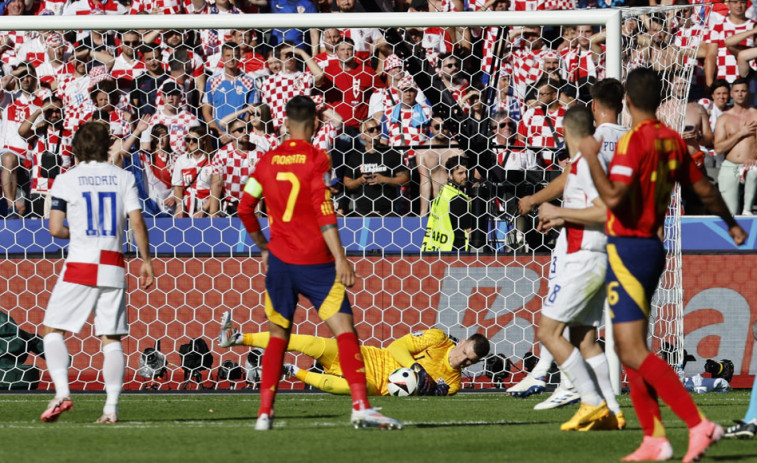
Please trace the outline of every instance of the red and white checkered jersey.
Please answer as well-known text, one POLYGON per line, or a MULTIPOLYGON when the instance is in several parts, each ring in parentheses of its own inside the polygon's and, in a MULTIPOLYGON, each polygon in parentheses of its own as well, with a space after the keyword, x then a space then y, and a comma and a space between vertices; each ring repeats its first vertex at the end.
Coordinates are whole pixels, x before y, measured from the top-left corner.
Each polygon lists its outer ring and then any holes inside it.
MULTIPOLYGON (((131 128, 129 122, 130 116, 123 110, 117 108, 109 113, 109 120, 110 134, 121 138, 125 138, 129 136, 131 128)), ((89 113, 82 118, 82 123, 89 121, 94 113, 89 113)))
POLYGON ((538 6, 538 10, 572 10, 576 9, 576 0, 543 0, 538 6))
POLYGON ((77 0, 66 5, 63 10, 62 15, 71 15, 114 14, 121 15, 126 14, 127 11, 125 7, 115 0, 105 0, 102 2, 96 2, 92 0, 77 0))
MULTIPOLYGON (((563 208, 572 209, 585 209, 592 206, 594 201, 599 195, 594 185, 588 164, 579 152, 571 161, 569 167, 569 174, 563 194, 563 208)), ((566 221, 564 226, 559 235, 556 249, 560 249, 569 254, 582 250, 597 252, 604 252, 607 240, 604 230, 604 224, 597 224, 587 225, 577 224, 566 221)))
MULTIPOLYGON (((535 147, 558 148, 555 137, 542 107, 538 106, 526 111, 518 127, 518 135, 522 137, 525 141, 526 146, 535 147)), ((563 119, 566 109, 559 105, 557 109, 547 114, 555 130, 558 142, 562 142, 563 136, 563 119)), ((542 150, 541 154, 542 160, 544 165, 550 165, 552 160, 553 151, 546 151, 542 150)))
POLYGON ((429 27, 424 29, 424 35, 421 44, 425 50, 427 59, 433 66, 437 65, 438 56, 443 53, 452 52, 454 45, 450 35, 444 28, 434 27, 429 27))
POLYGON ((31 63, 33 67, 37 68, 47 60, 47 46, 43 42, 41 35, 35 33, 35 36, 30 37, 28 36, 22 44, 17 48, 16 59, 9 64, 14 65, 23 62, 27 62, 31 63))
POLYGON ((375 28, 340 28, 339 30, 342 37, 351 38, 354 42, 354 52, 370 52, 372 43, 374 45, 379 42, 379 40, 383 39, 383 35, 379 29, 375 28))
POLYGON ((562 59, 562 67, 561 72, 564 79, 571 83, 579 81, 581 79, 592 77, 596 79, 598 78, 597 66, 594 60, 593 53, 590 49, 585 50, 578 46, 565 48, 559 52, 562 59))
MULTIPOLYGON (((192 73, 191 77, 196 78, 202 76, 204 73, 204 61, 201 55, 190 50, 187 50, 190 66, 192 73)), ((174 50, 166 46, 162 42, 161 60, 164 67, 167 71, 174 50)))
POLYGON ((312 145, 328 153, 331 149, 333 147, 334 141, 338 135, 338 130, 330 120, 329 122, 322 123, 319 129, 314 136, 312 141, 312 145))
POLYGON ((300 95, 309 95, 314 85, 314 80, 312 74, 308 72, 285 73, 283 71, 264 78, 260 88, 261 101, 269 106, 274 124, 277 129, 282 126, 285 118, 285 109, 286 103, 294 97, 300 95))
POLYGON ((44 100, 44 96, 34 95, 28 95, 18 90, 14 95, 13 101, 3 112, 3 118, 2 125, 4 133, 4 148, 9 149, 20 155, 29 156, 28 150, 30 146, 28 141, 19 135, 18 131, 22 123, 33 113, 42 106, 44 100))
MULTIPOLYGON (((425 126, 412 127, 411 122, 413 114, 413 109, 402 104, 399 121, 395 122, 391 121, 391 114, 387 114, 387 126, 389 133, 389 146, 400 146, 419 145, 425 143, 428 139, 428 135, 425 126)), ((407 162, 407 160, 415 156, 416 152, 413 149, 404 151, 403 159, 407 162)), ((422 106, 424 115, 429 121, 432 116, 432 111, 430 106, 422 106)))
POLYGON ((162 112, 165 105, 165 96, 163 90, 164 87, 167 83, 172 82, 176 84, 183 89, 179 105, 182 111, 189 111, 193 108, 190 108, 186 97, 193 89, 193 83, 192 79, 184 79, 182 83, 169 75, 168 78, 163 81, 157 91, 155 101, 156 112, 162 112))
POLYGON ((226 200, 241 200, 242 194, 245 186, 257 162, 264 153, 257 148, 252 151, 241 151, 234 148, 232 142, 217 151, 213 157, 211 163, 213 175, 222 175, 224 187, 224 196, 226 200))
POLYGON ((198 158, 186 154, 177 158, 174 167, 172 178, 172 185, 175 187, 184 187, 184 207, 186 212, 190 215, 201 210, 204 200, 210 195, 212 168, 209 160, 207 156, 202 156, 198 158))
POLYGON ((504 148, 496 149, 497 155, 497 163, 502 166, 504 170, 532 170, 538 168, 540 164, 539 163, 536 155, 532 150, 518 149, 509 150, 504 148), (508 157, 508 152, 510 153, 508 157))
POLYGON ((49 126, 47 126, 46 135, 34 137, 30 142, 32 150, 31 184, 30 188, 32 192, 45 192, 49 191, 55 180, 41 176, 41 155, 46 151, 60 155, 61 167, 61 172, 64 172, 73 165, 73 158, 71 148, 71 144, 73 135, 70 131, 55 129, 49 126))
POLYGON ((134 60, 130 63, 127 61, 123 54, 122 54, 115 58, 113 66, 111 70, 111 75, 116 79, 128 79, 133 81, 143 73, 146 72, 146 67, 144 62, 140 60, 134 60))
POLYGON ((532 50, 528 48, 521 48, 513 52, 509 58, 513 64, 513 72, 512 79, 517 96, 523 100, 527 91, 527 86, 536 83, 543 73, 543 63, 542 59, 545 54, 553 52, 545 48, 537 50, 532 50))
POLYGON ((57 94, 61 99, 63 103, 65 112, 65 124, 67 129, 73 130, 80 125, 86 115, 94 111, 95 107, 89 96, 89 88, 91 79, 88 75, 80 77, 76 77, 72 74, 68 74, 63 80, 59 82, 57 94))
MULTIPOLYGON (((754 21, 748 20, 741 24, 735 24, 727 17, 714 14, 710 18, 710 25, 709 32, 705 38, 705 43, 716 43, 718 47, 717 64, 717 78, 726 80, 731 82, 740 77, 736 57, 730 53, 725 45, 725 40, 729 37, 737 33, 753 29, 755 25, 754 21)), ((739 44, 746 47, 754 47, 754 39, 751 37, 739 44)))
MULTIPOLYGON (((201 48, 204 56, 209 56, 221 51, 221 45, 231 39, 231 29, 201 29, 200 34, 201 48)), ((232 5, 230 11, 223 11, 216 7, 215 4, 206 3, 204 7, 200 11, 195 13, 202 14, 216 14, 220 15, 237 14, 241 14, 240 10, 232 5)))
POLYGON ((18 56, 18 52, 24 43, 31 40, 36 37, 37 33, 35 32, 19 31, 0 31, 0 43, 4 43, 7 37, 12 42, 13 46, 4 52, 0 57, 3 63, 14 65, 19 62, 18 56))
POLYGON ((57 68, 53 66, 49 60, 41 64, 36 70, 39 81, 43 84, 51 85, 53 81, 57 81, 59 83, 71 75, 71 67, 66 65, 65 63, 58 66, 57 68))
POLYGON ((62 272, 63 281, 84 285, 122 288, 126 287, 125 271, 123 251, 123 240, 127 217, 130 212, 141 209, 140 203, 133 173, 108 163, 88 162, 81 162, 74 168, 58 176, 51 189, 51 197, 66 201, 66 216, 70 233, 67 257, 62 272))
POLYGON ((153 115, 150 122, 150 127, 141 134, 141 144, 149 144, 151 140, 151 136, 152 128, 158 124, 164 124, 168 129, 170 147, 175 156, 180 156, 186 153, 186 144, 184 139, 191 127, 196 127, 200 125, 198 118, 192 114, 186 111, 181 111, 177 114, 168 114, 162 111, 153 115))
POLYGON ((37 14, 41 14, 43 12, 48 11, 52 12, 56 16, 62 15, 63 10, 67 2, 66 0, 41 0, 37 14))
POLYGON ((155 14, 154 11, 158 14, 175 14, 188 13, 193 10, 191 0, 133 0, 128 14, 136 14, 142 11, 145 11, 151 14, 155 14))
POLYGON ((314 61, 323 69, 324 69, 333 63, 337 64, 339 61, 338 57, 334 54, 330 54, 327 52, 321 52, 313 57, 314 61))

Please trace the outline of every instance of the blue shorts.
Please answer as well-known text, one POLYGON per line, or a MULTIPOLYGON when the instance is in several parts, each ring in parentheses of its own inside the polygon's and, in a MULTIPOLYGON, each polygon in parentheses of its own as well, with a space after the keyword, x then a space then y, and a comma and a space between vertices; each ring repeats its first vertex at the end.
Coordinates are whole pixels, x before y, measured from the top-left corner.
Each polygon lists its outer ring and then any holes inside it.
POLYGON ((289 328, 293 319, 300 294, 306 297, 317 308, 319 317, 324 321, 337 313, 353 314, 344 285, 337 279, 335 263, 308 265, 298 265, 285 263, 269 252, 268 265, 268 270, 265 281, 266 290, 265 301, 265 313, 270 321, 284 328, 289 328))
POLYGON ((666 257, 664 247, 658 238, 614 237, 608 236, 607 246, 608 262, 606 277, 607 298, 613 323, 629 322, 648 319, 650 315, 650 302, 665 267, 666 257))

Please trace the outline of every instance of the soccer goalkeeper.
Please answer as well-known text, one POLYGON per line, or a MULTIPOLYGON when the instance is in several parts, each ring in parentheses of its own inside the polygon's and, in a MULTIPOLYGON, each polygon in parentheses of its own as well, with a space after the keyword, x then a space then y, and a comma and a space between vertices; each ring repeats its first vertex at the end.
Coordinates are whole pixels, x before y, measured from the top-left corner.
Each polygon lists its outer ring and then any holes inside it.
MULTIPOLYGON (((408 334, 394 341, 386 348, 361 346, 361 353, 365 361, 367 390, 370 395, 388 395, 387 384, 390 373, 400 367, 412 368, 418 376, 418 395, 454 395, 461 387, 461 370, 478 362, 489 353, 490 345, 486 337, 478 333, 461 342, 456 342, 437 328, 408 334)), ((307 384, 333 394, 350 394, 349 384, 342 376, 336 340, 329 338, 292 334, 286 350, 300 352, 323 364, 326 374, 320 374, 293 367, 287 372, 307 384)), ((241 345, 262 348, 268 346, 269 332, 246 334, 240 333, 231 320, 231 312, 225 312, 222 318, 218 345, 225 348, 241 345)))

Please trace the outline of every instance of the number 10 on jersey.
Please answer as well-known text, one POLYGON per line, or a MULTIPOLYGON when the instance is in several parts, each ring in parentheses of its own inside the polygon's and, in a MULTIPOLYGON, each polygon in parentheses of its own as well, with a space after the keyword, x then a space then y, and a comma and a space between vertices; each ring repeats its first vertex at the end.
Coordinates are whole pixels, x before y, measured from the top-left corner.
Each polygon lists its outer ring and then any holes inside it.
POLYGON ((86 232, 87 236, 116 236, 116 192, 108 192, 98 191, 96 199, 96 205, 93 201, 93 192, 83 192, 82 194, 86 203, 87 213, 87 228, 86 232), (97 222, 97 228, 95 228, 95 222, 97 222))

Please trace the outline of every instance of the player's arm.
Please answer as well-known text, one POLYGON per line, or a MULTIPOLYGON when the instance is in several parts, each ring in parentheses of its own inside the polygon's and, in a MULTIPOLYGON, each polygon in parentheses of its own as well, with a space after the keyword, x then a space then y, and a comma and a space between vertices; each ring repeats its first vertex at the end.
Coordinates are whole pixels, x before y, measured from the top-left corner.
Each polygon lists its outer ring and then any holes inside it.
POLYGON ((140 270, 139 284, 141 289, 145 290, 151 287, 154 282, 154 271, 151 259, 151 255, 149 247, 149 239, 146 225, 140 209, 135 209, 129 212, 129 217, 134 235, 142 262, 140 270))
MULTIPOLYGON (((757 47, 752 47, 740 51, 737 56, 737 62, 739 74, 742 77, 747 77, 751 69, 750 64, 754 59, 757 59, 757 47)), ((749 32, 757 32, 756 28, 749 32)))
POLYGON ((549 203, 543 203, 539 208, 539 229, 546 229, 561 226, 566 222, 584 225, 592 225, 601 224, 606 221, 607 213, 607 208, 600 198, 595 198, 591 207, 580 209, 574 209, 559 207, 553 205, 549 203))
POLYGON ((595 186, 601 199, 607 208, 613 210, 624 201, 628 193, 630 185, 619 181, 611 181, 602 166, 598 158, 599 149, 602 145, 603 139, 595 140, 591 135, 583 139, 580 146, 580 150, 589 167, 590 172, 595 186))
POLYGON ((546 187, 532 195, 525 196, 519 200, 518 205, 519 213, 522 215, 526 215, 535 207, 558 198, 562 195, 569 173, 569 169, 564 169, 560 176, 551 181, 546 187))
POLYGON ((237 211, 240 219, 261 253, 261 258, 264 271, 267 271, 268 253, 268 242, 262 231, 258 220, 255 214, 255 209, 261 198, 263 193, 262 186, 253 176, 248 181, 244 189, 237 211))
POLYGON ((386 349, 399 364, 403 367, 410 367, 415 361, 413 355, 421 351, 416 349, 413 342, 415 337, 411 334, 407 334, 392 342, 386 349))
POLYGON ((352 287, 356 279, 356 275, 351 263, 347 259, 338 233, 337 224, 328 224, 320 227, 323 238, 335 259, 336 273, 341 283, 347 287, 352 287))
POLYGON ((63 239, 70 239, 70 232, 68 226, 66 226, 64 222, 66 217, 66 202, 60 198, 52 197, 51 207, 49 223, 49 230, 52 237, 63 239))

